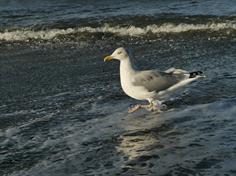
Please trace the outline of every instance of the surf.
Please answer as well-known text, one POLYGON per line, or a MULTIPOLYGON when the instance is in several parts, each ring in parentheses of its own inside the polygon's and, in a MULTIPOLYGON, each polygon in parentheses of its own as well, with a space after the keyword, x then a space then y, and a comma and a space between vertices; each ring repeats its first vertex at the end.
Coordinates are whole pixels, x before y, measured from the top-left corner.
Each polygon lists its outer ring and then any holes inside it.
POLYGON ((109 33, 115 35, 121 36, 140 37, 152 35, 165 34, 175 34, 187 32, 192 32, 197 31, 202 32, 206 31, 211 32, 215 32, 220 31, 224 33, 228 34, 232 32, 235 32, 236 28, 236 24, 232 20, 227 22, 210 22, 203 24, 195 24, 181 23, 177 24, 171 23, 156 24, 152 24, 140 27, 133 25, 126 26, 118 25, 104 24, 100 26, 94 27, 87 26, 61 29, 55 29, 57 28, 52 29, 38 30, 29 29, 25 28, 26 29, 20 29, 9 31, 7 30, 0 32, 0 41, 18 41, 39 40, 51 40, 61 36, 66 37, 69 35, 83 35, 83 33, 94 34, 105 33, 109 33))

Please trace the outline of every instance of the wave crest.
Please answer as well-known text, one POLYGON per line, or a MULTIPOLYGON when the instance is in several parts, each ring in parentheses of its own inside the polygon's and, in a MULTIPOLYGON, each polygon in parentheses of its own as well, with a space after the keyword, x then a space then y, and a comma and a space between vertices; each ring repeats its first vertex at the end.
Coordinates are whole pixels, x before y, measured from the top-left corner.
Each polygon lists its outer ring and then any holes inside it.
POLYGON ((173 33, 179 33, 193 31, 211 31, 211 32, 223 30, 236 30, 236 23, 230 22, 223 22, 221 23, 217 23, 195 24, 186 24, 182 23, 178 24, 166 23, 159 25, 154 24, 141 27, 137 27, 132 25, 124 27, 117 25, 118 26, 113 26, 106 24, 100 27, 82 27, 62 29, 51 29, 36 31, 24 29, 25 30, 5 31, 0 33, 0 40, 9 41, 26 41, 32 39, 46 40, 50 40, 62 35, 77 34, 85 32, 90 33, 110 33, 121 36, 135 36, 133 37, 144 36, 150 34, 173 33))

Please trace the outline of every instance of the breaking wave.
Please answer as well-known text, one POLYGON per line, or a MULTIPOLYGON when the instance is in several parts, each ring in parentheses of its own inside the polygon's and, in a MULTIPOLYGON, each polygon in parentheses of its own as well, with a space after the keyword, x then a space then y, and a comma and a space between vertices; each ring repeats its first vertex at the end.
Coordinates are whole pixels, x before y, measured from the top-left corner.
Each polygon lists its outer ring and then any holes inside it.
POLYGON ((62 29, 51 29, 41 30, 35 31, 31 29, 21 29, 12 31, 8 31, 0 32, 0 40, 5 41, 25 41, 33 39, 44 40, 50 40, 56 38, 60 36, 64 36, 72 34, 91 33, 109 33, 114 34, 120 36, 132 36, 136 37, 143 36, 151 34, 176 33, 190 32, 199 31, 207 31, 212 32, 224 30, 228 30, 235 31, 236 29, 236 23, 232 21, 228 22, 213 23, 199 24, 195 24, 179 23, 181 24, 165 23, 160 25, 154 24, 149 25, 142 27, 138 27, 133 25, 129 26, 119 26, 121 25, 114 26, 107 24, 102 25, 104 26, 96 27, 82 27, 62 29))

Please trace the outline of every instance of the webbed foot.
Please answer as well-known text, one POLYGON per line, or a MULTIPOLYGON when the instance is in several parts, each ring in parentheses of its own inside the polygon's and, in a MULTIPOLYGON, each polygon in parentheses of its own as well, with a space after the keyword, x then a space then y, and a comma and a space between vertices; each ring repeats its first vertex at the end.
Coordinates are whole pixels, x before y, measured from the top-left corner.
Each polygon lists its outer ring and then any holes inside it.
POLYGON ((140 106, 142 105, 139 104, 135 105, 131 107, 128 109, 128 113, 132 113, 136 111, 142 107, 140 106))

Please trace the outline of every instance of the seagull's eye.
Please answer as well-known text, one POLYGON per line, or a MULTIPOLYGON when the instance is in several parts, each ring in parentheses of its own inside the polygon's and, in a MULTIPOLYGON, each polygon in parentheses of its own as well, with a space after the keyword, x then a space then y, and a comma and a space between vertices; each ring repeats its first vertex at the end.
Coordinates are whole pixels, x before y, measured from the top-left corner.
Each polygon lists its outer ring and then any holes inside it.
POLYGON ((120 51, 116 54, 121 54, 123 52, 120 51))

